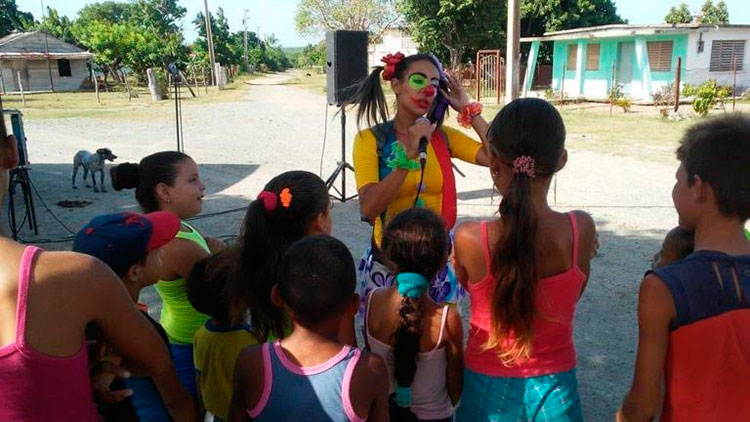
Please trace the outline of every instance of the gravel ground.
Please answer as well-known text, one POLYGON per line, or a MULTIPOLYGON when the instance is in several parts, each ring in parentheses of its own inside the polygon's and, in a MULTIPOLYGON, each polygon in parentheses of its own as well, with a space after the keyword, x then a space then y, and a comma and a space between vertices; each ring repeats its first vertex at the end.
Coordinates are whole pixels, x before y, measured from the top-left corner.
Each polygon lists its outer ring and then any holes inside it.
MULTIPOLYGON (((677 221, 670 195, 676 163, 662 163, 586 150, 571 150, 568 166, 558 175, 555 206, 561 210, 584 209, 594 216, 600 235, 600 256, 594 260, 589 284, 578 308, 575 339, 579 357, 578 375, 586 420, 610 421, 630 382, 637 340, 636 305, 638 283, 664 235, 677 221)), ((200 165, 207 192, 204 215, 245 206, 270 178, 286 170, 303 169, 318 173, 326 115, 324 96, 283 83, 288 75, 279 74, 252 81, 243 100, 238 102, 183 106, 186 150, 200 165)), ((32 165, 32 180, 46 203, 65 225, 75 231, 94 215, 121 210, 137 210, 132 191, 94 193, 89 189, 72 190, 70 184, 72 157, 80 149, 92 150, 107 146, 119 157, 118 162, 135 161, 152 152, 174 148, 174 117, 165 110, 165 115, 138 121, 77 118, 25 122, 32 165), (65 199, 91 201, 93 205, 75 209, 63 209, 55 204, 65 199)), ((457 163, 467 178, 458 178, 459 220, 490 218, 497 212, 498 198, 492 194, 490 178, 485 169, 457 163)), ((348 245, 357 259, 362 252, 369 236, 369 227, 359 220, 358 203, 354 200, 334 207, 334 234, 348 245)), ((236 235, 243 216, 242 211, 196 220, 197 227, 211 237, 236 235)), ((327 148, 322 161, 324 178, 331 173, 340 157, 340 122, 332 107, 328 112, 327 148)), ((36 197, 41 235, 35 236, 26 229, 20 235, 27 240, 57 239, 70 235, 52 217, 36 197)), ((356 127, 351 117, 347 128, 349 161, 352 140, 356 127)), ((158 313, 159 303, 152 290, 143 296, 158 313)), ((49 249, 69 249, 69 242, 43 245, 49 249)), ((353 174, 347 175, 347 194, 354 193, 353 174)))

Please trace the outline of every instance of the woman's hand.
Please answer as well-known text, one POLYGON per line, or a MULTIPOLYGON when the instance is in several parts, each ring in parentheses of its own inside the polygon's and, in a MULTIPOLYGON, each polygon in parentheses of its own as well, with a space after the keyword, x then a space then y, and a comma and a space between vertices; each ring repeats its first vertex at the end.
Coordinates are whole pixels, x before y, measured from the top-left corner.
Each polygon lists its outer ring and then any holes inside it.
POLYGON ((403 142, 408 159, 416 159, 419 153, 419 142, 422 137, 426 137, 428 142, 437 125, 431 124, 426 118, 419 118, 408 130, 408 141, 403 142))
POLYGON ((448 92, 441 89, 441 92, 445 98, 449 100, 452 108, 456 111, 460 113, 464 106, 471 102, 470 98, 463 88, 460 82, 456 77, 449 73, 445 72, 448 88, 448 92))

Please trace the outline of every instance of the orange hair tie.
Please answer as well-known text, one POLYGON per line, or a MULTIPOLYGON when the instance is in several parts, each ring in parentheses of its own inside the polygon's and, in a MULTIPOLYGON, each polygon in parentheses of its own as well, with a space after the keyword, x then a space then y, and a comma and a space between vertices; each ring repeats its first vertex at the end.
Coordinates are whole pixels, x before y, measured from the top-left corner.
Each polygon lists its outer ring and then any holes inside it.
POLYGON ((289 208, 292 200, 293 196, 290 192, 290 188, 284 188, 279 195, 283 207, 285 208, 289 208))

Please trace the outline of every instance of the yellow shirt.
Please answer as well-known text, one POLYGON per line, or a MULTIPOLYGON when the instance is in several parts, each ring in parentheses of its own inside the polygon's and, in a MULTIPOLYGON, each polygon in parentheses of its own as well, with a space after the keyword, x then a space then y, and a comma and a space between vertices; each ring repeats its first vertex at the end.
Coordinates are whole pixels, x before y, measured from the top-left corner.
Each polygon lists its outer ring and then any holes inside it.
POLYGON ((193 342, 194 348, 194 364, 197 372, 200 376, 200 383, 198 387, 206 410, 219 417, 223 420, 227 420, 232 393, 232 382, 235 363, 238 356, 243 348, 259 343, 249 331, 247 326, 221 327, 214 327, 209 319, 195 334, 193 342))
MULTIPOLYGON (((371 129, 366 129, 359 132, 355 138, 353 146, 353 159, 357 189, 380 181, 379 162, 377 154, 377 140, 371 129)), ((437 157, 431 143, 427 147, 427 163, 425 167, 424 182, 424 189, 419 196, 425 207, 441 215, 442 208, 443 177, 437 157)), ((483 145, 461 132, 450 127, 442 126, 442 130, 448 138, 451 156, 467 162, 475 164, 477 154, 483 145)), ((386 210, 385 225, 400 212, 413 207, 421 170, 410 170, 403 183, 397 197, 391 203, 386 210)), ((376 244, 380 247, 382 237, 383 225, 381 218, 377 218, 374 225, 373 234, 376 244)))

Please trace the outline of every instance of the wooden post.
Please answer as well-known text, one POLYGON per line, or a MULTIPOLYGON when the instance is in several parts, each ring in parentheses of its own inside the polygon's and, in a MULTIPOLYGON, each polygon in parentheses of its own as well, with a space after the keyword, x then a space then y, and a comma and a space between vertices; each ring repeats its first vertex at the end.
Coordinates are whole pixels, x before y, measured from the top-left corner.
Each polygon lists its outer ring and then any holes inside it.
POLYGON ((197 72, 195 68, 195 65, 193 65, 192 68, 193 78, 195 87, 196 95, 199 93, 199 88, 197 76, 197 72))
POLYGON ((563 63, 563 67, 561 80, 560 101, 560 108, 562 108, 564 104, 564 86, 566 70, 566 63, 563 63))
POLYGON ((21 71, 17 71, 17 75, 19 86, 20 91, 22 99, 22 103, 25 108, 26 105, 24 91, 22 83, 21 75, 21 71))
POLYGON ((675 78, 674 91, 674 113, 678 112, 679 106, 680 95, 681 73, 681 57, 677 57, 677 65, 675 78))
POLYGON ((735 112, 736 100, 736 72, 737 68, 736 59, 734 52, 733 51, 732 62, 733 83, 732 92, 732 111, 735 112))
MULTIPOLYGON (((616 64, 617 63, 613 62, 612 67, 611 80, 610 97, 611 97, 613 90, 616 86, 616 64)), ((612 116, 613 112, 613 102, 611 98, 610 100, 610 104, 609 115, 612 116)))
POLYGON ((480 63, 480 53, 478 50, 476 58, 476 72, 475 76, 476 84, 476 100, 480 102, 481 102, 480 91, 481 74, 480 63))
POLYGON ((205 70, 205 66, 201 66, 202 76, 203 84, 205 89, 205 93, 208 94, 207 82, 206 79, 205 70))
POLYGON ((132 100, 132 94, 131 89, 127 80, 127 78, 123 70, 120 71, 123 80, 125 84, 129 102, 132 100))
MULTIPOLYGON (((496 77, 497 105, 501 104, 501 86, 502 86, 500 78, 501 78, 501 59, 499 51, 497 52, 496 69, 496 77)), ((508 88, 506 80, 506 92, 508 88)), ((507 58, 506 60, 506 71, 507 69, 507 58)))
POLYGON ((91 73, 96 95, 97 101, 98 104, 101 105, 99 90, 98 85, 98 81, 95 75, 95 72, 92 65, 91 73))

